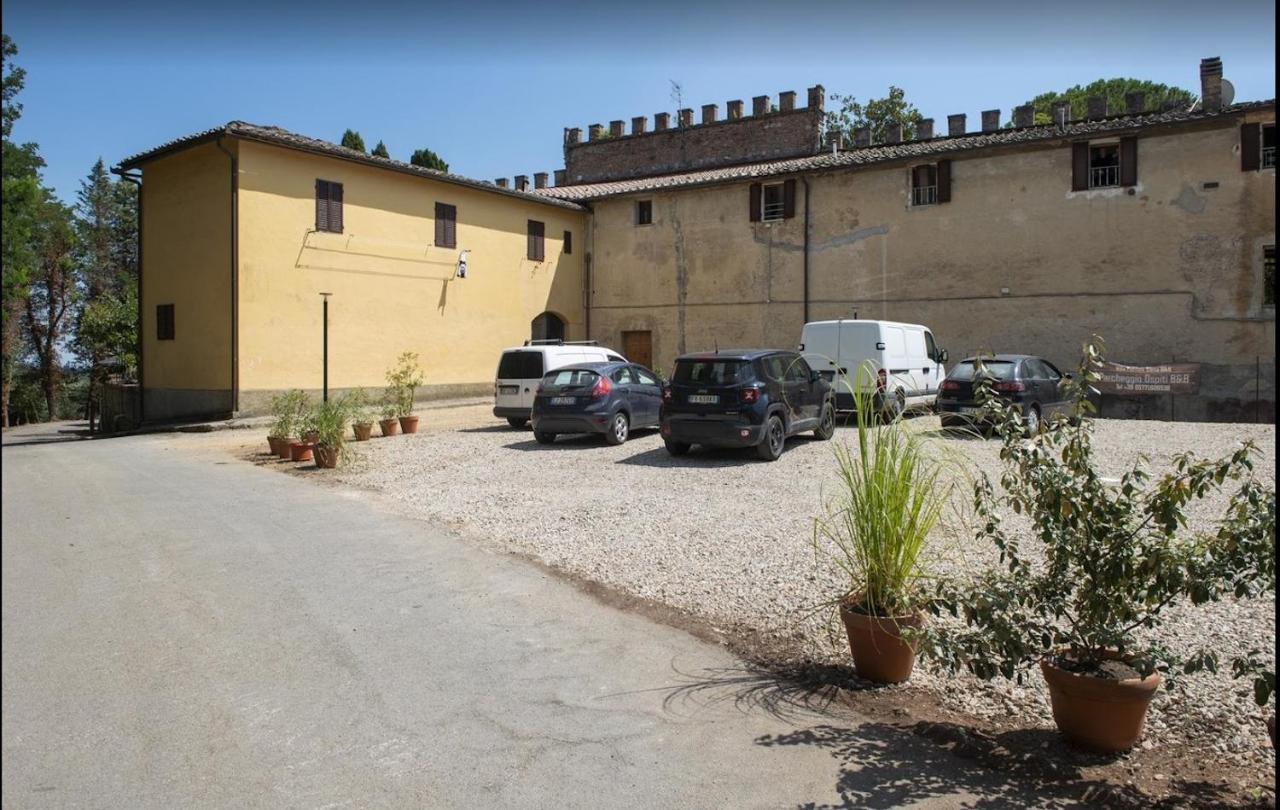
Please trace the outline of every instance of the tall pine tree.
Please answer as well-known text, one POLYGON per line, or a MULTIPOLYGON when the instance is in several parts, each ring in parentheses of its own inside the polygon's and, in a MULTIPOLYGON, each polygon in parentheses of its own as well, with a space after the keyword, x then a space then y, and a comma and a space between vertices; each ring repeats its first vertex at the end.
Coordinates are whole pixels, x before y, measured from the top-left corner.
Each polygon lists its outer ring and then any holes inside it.
POLYGON ((351 129, 347 129, 344 133, 341 139, 341 146, 362 152, 366 152, 366 148, 362 138, 359 133, 351 129))
POLYGON ((379 140, 373 149, 370 155, 389 159, 390 157, 389 153, 383 141, 379 140))

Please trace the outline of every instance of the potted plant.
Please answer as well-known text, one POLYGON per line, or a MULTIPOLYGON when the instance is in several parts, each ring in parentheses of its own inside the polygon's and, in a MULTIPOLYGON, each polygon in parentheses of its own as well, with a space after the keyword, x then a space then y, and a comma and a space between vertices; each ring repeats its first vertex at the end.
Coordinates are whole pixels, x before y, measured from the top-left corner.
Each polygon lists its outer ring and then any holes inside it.
POLYGON ((875 427, 871 385, 857 389, 857 446, 840 443, 834 449, 839 475, 838 491, 827 500, 825 513, 814 521, 813 546, 818 557, 825 553, 847 584, 844 593, 833 602, 843 623, 857 675, 877 683, 905 682, 913 670, 919 631, 923 624, 928 572, 924 562, 926 540, 950 500, 954 484, 943 473, 947 463, 944 454, 931 453, 923 436, 898 419, 881 428, 875 427))
POLYGON ((406 434, 416 433, 419 418, 412 414, 416 390, 424 381, 416 353, 406 351, 400 355, 395 366, 387 371, 386 376, 389 391, 393 393, 397 407, 396 413, 402 431, 406 434))
POLYGON ((342 398, 319 403, 312 411, 312 424, 315 430, 314 458, 316 467, 333 469, 338 465, 340 458, 346 453, 344 444, 346 425, 349 415, 348 405, 342 398))
POLYGON ((315 426, 315 410, 310 406, 309 401, 304 395, 300 402, 303 409, 298 422, 298 431, 301 437, 291 442, 290 447, 290 460, 294 462, 304 462, 313 460, 313 450, 317 437, 317 432, 315 426))
POLYGON ((1160 625, 1163 612, 1184 602, 1199 605, 1229 596, 1252 596, 1275 588, 1275 492, 1251 478, 1253 445, 1247 442, 1217 461, 1204 461, 1183 453, 1175 459, 1173 471, 1153 479, 1139 460, 1115 482, 1102 478, 1093 458, 1090 392, 1102 356, 1098 345, 1088 345, 1072 388, 1076 416, 1048 421, 1041 436, 1025 441, 1019 413, 988 394, 987 402, 998 420, 1005 471, 1000 495, 984 475, 975 486, 975 508, 981 525, 977 535, 993 542, 1003 564, 971 581, 945 583, 931 607, 963 619, 959 629, 934 625, 926 650, 952 672, 965 668, 981 678, 1020 677, 1027 667, 1037 663, 1048 685, 1054 719, 1066 738, 1084 747, 1110 752, 1128 749, 1139 739, 1150 700, 1163 680, 1171 684, 1178 672, 1216 666, 1216 653, 1206 649, 1183 661, 1150 639, 1149 631, 1160 625), (1239 484, 1219 524, 1210 532, 1187 531, 1186 506, 1229 483, 1239 484), (1024 539, 1005 531, 1000 520, 1004 507, 1031 519, 1032 542, 1042 554, 1024 553, 1024 539))
POLYGON ((274 421, 268 433, 268 442, 272 453, 285 461, 290 458, 290 445, 296 438, 299 415, 305 401, 305 395, 302 391, 295 389, 272 397, 270 408, 274 421))
POLYGON ((399 408, 396 396, 390 388, 384 391, 380 406, 380 416, 379 424, 382 436, 387 437, 396 435, 399 425, 397 415, 399 408))
POLYGON ((356 388, 346 396, 345 401, 351 422, 354 435, 357 441, 367 441, 372 437, 373 421, 370 410, 367 394, 363 388, 356 388))

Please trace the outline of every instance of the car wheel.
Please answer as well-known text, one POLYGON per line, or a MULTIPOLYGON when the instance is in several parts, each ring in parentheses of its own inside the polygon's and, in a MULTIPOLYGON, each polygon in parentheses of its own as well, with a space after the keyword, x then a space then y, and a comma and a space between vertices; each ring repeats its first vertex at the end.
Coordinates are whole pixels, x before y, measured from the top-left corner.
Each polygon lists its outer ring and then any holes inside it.
POLYGON ((608 444, 613 445, 621 445, 627 440, 629 433, 629 419, 626 413, 620 411, 614 417, 609 429, 605 434, 605 439, 608 444))
POLYGON ((690 444, 682 442, 665 441, 665 446, 668 453, 673 456, 683 456, 689 453, 691 448, 690 444))
POLYGON ((548 445, 554 443, 557 434, 534 430, 534 439, 540 444, 548 445))
POLYGON ((785 442, 785 428, 781 419, 776 416, 771 416, 765 424, 763 440, 756 446, 758 455, 763 459, 769 461, 777 460, 782 453, 785 442))
POLYGON ((834 436, 836 427, 835 420, 835 410, 833 404, 829 403, 823 408, 822 416, 818 427, 814 432, 815 437, 820 440, 829 440, 834 436))
POLYGON ((529 419, 517 417, 508 417, 507 420, 509 424, 512 428, 521 429, 527 424, 528 420, 529 419))
POLYGON ((1025 433, 1027 437, 1033 437, 1039 434, 1042 429, 1042 423, 1038 406, 1033 404, 1028 410, 1025 419, 1025 433))

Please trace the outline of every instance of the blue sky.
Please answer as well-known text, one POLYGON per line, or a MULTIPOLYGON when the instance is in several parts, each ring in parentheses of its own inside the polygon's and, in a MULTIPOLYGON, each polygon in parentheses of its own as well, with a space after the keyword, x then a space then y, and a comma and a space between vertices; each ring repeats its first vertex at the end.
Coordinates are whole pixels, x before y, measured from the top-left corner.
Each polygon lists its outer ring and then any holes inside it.
POLYGON ((433 148, 459 173, 483 179, 554 170, 562 165, 562 128, 675 110, 670 81, 679 81, 687 107, 738 99, 795 89, 802 104, 807 87, 820 82, 831 92, 874 98, 896 83, 926 115, 943 121, 948 113, 1007 110, 1040 92, 1122 74, 1198 89, 1198 59, 1219 55, 1241 101, 1275 96, 1275 8, 1271 2, 1079 3, 1034 11, 1035 3, 881 2, 810 3, 694 2, 431 3, 223 2, 202 4, 142 2, 105 3, 5 0, 2 26, 20 47, 18 62, 28 73, 15 139, 38 142, 47 162, 46 181, 68 200, 97 156, 111 163, 171 139, 236 119, 277 126, 336 142, 348 126, 361 132, 368 146, 384 139, 393 157, 404 159, 419 146, 433 148))

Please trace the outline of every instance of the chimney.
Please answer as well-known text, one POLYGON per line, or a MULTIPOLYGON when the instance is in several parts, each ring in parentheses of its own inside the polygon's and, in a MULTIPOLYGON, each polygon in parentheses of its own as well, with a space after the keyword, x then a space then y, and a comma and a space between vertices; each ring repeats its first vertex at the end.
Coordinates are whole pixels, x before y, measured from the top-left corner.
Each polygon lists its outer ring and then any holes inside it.
POLYGON ((930 118, 925 118, 917 122, 916 129, 916 140, 928 140, 934 138, 934 119, 930 118))
POLYGON ((631 118, 631 135, 638 135, 642 134, 646 131, 647 117, 643 116, 639 116, 631 118))
POLYGON ((539 172, 534 174, 534 189, 543 189, 547 187, 547 182, 548 174, 545 172, 539 172))
POLYGON ((727 101, 727 120, 738 120, 742 118, 743 110, 743 102, 740 100, 727 101))
POLYGON ((508 188, 509 179, 505 177, 495 178, 495 184, 500 188, 508 188))
POLYGON ((870 146, 871 142, 871 128, 868 126, 854 128, 853 132, 855 148, 866 147, 870 146))
POLYGON ((603 128, 601 124, 593 124, 588 126, 588 141, 594 141, 599 140, 603 128))
POLYGON ((693 111, 691 108, 685 108, 677 111, 678 125, 681 129, 692 127, 693 111))
POLYGON ((625 122, 622 120, 614 120, 610 122, 609 131, 611 137, 622 137, 625 133, 625 122))
POLYGON ((981 112, 982 130, 985 133, 996 132, 1000 127, 999 119, 1000 117, 1000 109, 994 109, 981 112))
POLYGON ((784 91, 779 94, 779 112, 786 112, 793 111, 795 108, 796 93, 793 91, 784 91))
POLYGON ((954 137, 961 136, 966 133, 966 114, 953 114, 948 116, 948 137, 954 137))
POLYGON ((567 178, 567 171, 564 169, 559 169, 554 171, 554 182, 555 186, 561 186, 565 185, 567 178))
POLYGON ((1222 107, 1222 92, 1223 68, 1220 56, 1202 59, 1200 65, 1201 89, 1201 105, 1204 112, 1218 113, 1222 107))
POLYGON ((769 107, 769 95, 757 96, 753 98, 753 116, 762 116, 768 113, 769 107))
POLYGON ((826 131, 826 144, 834 150, 838 150, 843 148, 843 134, 842 130, 837 128, 826 131))
POLYGON ((1086 102, 1087 110, 1087 119, 1094 120, 1105 118, 1107 113, 1106 96, 1093 95, 1088 97, 1086 102))
POLYGON ((515 175, 515 190, 520 191, 527 191, 528 179, 526 175, 515 175))
POLYGON ((565 131, 565 143, 569 145, 577 145, 581 140, 581 136, 582 132, 580 128, 567 128, 565 131))
POLYGON ((1034 105, 1030 104, 1025 104, 1014 108, 1013 123, 1015 127, 1030 127, 1034 125, 1035 113, 1034 105))
POLYGON ((1052 108, 1052 117, 1054 125, 1063 126, 1071 119, 1070 101, 1058 101, 1053 103, 1052 108))
POLYGON ((886 125, 886 143, 895 144, 902 142, 903 125, 899 122, 891 122, 886 125))
POLYGON ((1131 115, 1135 115, 1140 114, 1145 111, 1145 94, 1142 90, 1126 92, 1125 96, 1126 112, 1131 115))
POLYGON ((824 110, 825 92, 823 85, 816 85, 808 89, 807 94, 807 105, 809 109, 814 109, 820 111, 824 110))
POLYGON ((655 113, 654 119, 655 131, 663 131, 669 129, 670 114, 665 112, 655 113))
POLYGON ((701 124, 709 124, 716 122, 718 110, 718 105, 714 104, 707 104, 701 106, 701 124))

